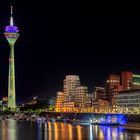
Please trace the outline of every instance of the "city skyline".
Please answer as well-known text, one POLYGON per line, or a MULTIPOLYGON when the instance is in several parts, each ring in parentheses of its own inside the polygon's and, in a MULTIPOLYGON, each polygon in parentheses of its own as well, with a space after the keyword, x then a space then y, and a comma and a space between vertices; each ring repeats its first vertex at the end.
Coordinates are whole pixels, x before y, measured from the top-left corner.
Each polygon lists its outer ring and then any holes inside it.
MULTIPOLYGON (((125 70, 129 70, 139 74, 140 73, 139 52, 138 50, 139 46, 139 21, 138 17, 124 16, 86 16, 82 15, 83 12, 79 13, 75 9, 74 13, 64 13, 60 9, 63 7, 51 2, 46 5, 35 3, 31 9, 32 3, 17 2, 16 1, 12 3, 15 8, 14 16, 16 19, 16 24, 20 29, 22 36, 17 43, 15 52, 16 60, 15 59, 16 69, 17 96, 20 101, 24 97, 30 97, 33 95, 45 95, 50 94, 62 89, 63 82, 62 82, 65 75, 74 74, 79 75, 82 80, 81 82, 89 86, 89 88, 96 86, 105 84, 105 79, 109 74, 125 70)), ((6 41, 3 35, 5 26, 8 22, 9 14, 9 8, 11 3, 3 3, 0 6, 0 39, 1 37, 0 48, 0 97, 7 95, 6 86, 7 88, 8 59, 8 55, 9 49, 6 41)), ((71 9, 69 5, 67 9, 71 9)))

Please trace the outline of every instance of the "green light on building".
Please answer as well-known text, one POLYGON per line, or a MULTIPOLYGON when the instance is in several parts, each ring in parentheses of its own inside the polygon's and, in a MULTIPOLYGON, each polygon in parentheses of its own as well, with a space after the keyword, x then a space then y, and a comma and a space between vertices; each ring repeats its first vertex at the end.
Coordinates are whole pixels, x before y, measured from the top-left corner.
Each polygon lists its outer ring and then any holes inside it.
POLYGON ((132 77, 132 83, 135 85, 140 85, 140 75, 136 74, 135 73, 132 77))

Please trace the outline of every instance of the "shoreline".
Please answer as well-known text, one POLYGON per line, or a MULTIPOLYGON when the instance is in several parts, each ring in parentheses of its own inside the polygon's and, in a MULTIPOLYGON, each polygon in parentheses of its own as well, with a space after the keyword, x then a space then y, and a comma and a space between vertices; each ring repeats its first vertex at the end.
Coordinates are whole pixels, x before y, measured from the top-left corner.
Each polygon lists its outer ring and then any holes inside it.
MULTIPOLYGON (((125 124, 124 125, 120 124, 118 125, 117 123, 117 126, 121 128, 123 128, 127 130, 138 131, 140 131, 140 123, 131 123, 133 122, 125 124)), ((81 124, 88 125, 89 125, 89 122, 77 122, 73 121, 75 122, 69 122, 74 125, 75 124, 80 124, 83 125, 81 124)), ((98 123, 94 124, 95 123, 90 123, 90 125, 106 125, 111 126, 116 125, 116 124, 96 124, 98 123)), ((43 121, 39 120, 35 120, 37 121, 31 119, 30 121, 33 122, 40 122, 44 123, 47 121, 43 119, 43 121)), ((49 122, 56 122, 54 121, 50 119, 49 122)), ((24 120, 23 118, 23 120, 28 122, 30 120, 24 120)), ((10 119, 17 120, 15 119, 12 118, 10 119)), ((22 119, 16 119, 19 120, 19 121, 22 119)), ((2 120, 1 118, 0 121, 2 120)))
POLYGON ((128 121, 128 123, 124 125, 121 125, 119 126, 127 129, 130 130, 136 130, 140 131, 140 123, 135 123, 137 122, 131 123, 133 122, 129 123, 128 121))

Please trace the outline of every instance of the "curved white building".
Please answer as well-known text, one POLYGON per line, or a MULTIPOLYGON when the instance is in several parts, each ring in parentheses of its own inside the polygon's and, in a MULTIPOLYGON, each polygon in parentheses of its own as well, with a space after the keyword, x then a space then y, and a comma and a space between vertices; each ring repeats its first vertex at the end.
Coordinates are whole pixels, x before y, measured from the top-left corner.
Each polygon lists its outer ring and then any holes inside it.
POLYGON ((64 93, 70 95, 74 95, 74 91, 76 87, 80 86, 80 80, 79 76, 75 75, 67 75, 65 79, 64 80, 64 93))
POLYGON ((78 107, 82 108, 87 107, 85 106, 88 99, 87 96, 88 98, 87 94, 88 96, 88 87, 86 86, 78 86, 80 87, 76 87, 75 90, 75 106, 78 107))
POLYGON ((64 89, 63 90, 65 95, 66 93, 66 96, 65 101, 67 102, 71 101, 70 102, 74 100, 74 96, 75 88, 79 86, 80 86, 80 80, 79 76, 75 75, 67 75, 65 79, 64 80, 64 89))

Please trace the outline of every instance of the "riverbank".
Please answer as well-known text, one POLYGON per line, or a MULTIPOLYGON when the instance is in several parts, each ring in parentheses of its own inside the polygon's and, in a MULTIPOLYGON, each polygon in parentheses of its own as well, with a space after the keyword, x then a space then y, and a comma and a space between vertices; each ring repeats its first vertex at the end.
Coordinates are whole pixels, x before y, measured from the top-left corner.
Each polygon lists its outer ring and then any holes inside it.
POLYGON ((73 124, 83 124, 90 125, 88 124, 97 125, 120 125, 120 127, 127 129, 133 130, 140 131, 140 114, 131 116, 133 115, 128 116, 121 114, 106 114, 88 113, 67 113, 49 112, 43 112, 39 114, 29 113, 22 113, 6 114, 1 114, 0 116, 0 120, 4 120, 10 118, 14 119, 15 120, 20 120, 38 122, 63 122, 73 124), (121 125, 121 121, 124 121, 122 122, 127 124, 124 125, 121 125), (115 121, 116 119, 117 117, 119 121, 120 122, 115 121), (126 122, 125 120, 127 120, 127 123, 126 122))
POLYGON ((128 123, 124 125, 120 125, 121 127, 131 130, 135 130, 140 131, 140 123, 132 122, 128 122, 128 123))

